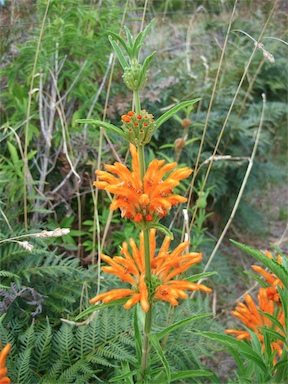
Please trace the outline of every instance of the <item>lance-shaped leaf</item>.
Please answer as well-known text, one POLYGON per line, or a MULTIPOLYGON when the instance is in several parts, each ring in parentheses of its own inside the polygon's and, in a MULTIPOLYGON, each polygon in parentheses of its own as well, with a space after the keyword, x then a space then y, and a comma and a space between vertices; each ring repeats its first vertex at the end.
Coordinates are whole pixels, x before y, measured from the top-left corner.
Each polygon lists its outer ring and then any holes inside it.
POLYGON ((167 228, 164 225, 160 224, 153 224, 152 223, 151 228, 159 229, 158 230, 162 232, 172 240, 174 239, 173 233, 167 228))
POLYGON ((192 282, 202 279, 203 279, 212 275, 216 274, 218 272, 212 271, 214 272, 208 272, 202 273, 195 275, 189 277, 184 279, 185 281, 192 282))
POLYGON ((156 51, 154 52, 150 55, 147 57, 146 58, 140 71, 139 78, 139 84, 141 84, 142 79, 145 75, 150 65, 151 61, 153 57, 156 52, 156 51))
POLYGON ((156 121, 155 122, 155 130, 159 128, 164 122, 170 118, 176 113, 180 110, 184 108, 189 105, 191 105, 199 101, 201 99, 199 98, 195 99, 190 101, 182 102, 178 105, 174 107, 165 113, 156 121))
MULTIPOLYGON (((118 40, 121 45, 122 45, 129 57, 130 58, 131 58, 131 54, 132 52, 131 48, 127 45, 124 39, 119 35, 113 32, 109 31, 108 33, 114 37, 114 38, 118 40)), ((111 40, 113 41, 111 37, 110 35, 109 37, 110 43, 111 41, 111 40)))
POLYGON ((125 68, 129 67, 129 65, 124 56, 121 50, 114 40, 109 35, 109 39, 112 46, 114 50, 115 51, 121 65, 123 69, 124 71, 125 69, 125 68))
POLYGON ((244 273, 248 275, 256 281, 264 288, 268 288, 270 285, 262 280, 260 278, 249 272, 244 271, 244 273))
POLYGON ((132 54, 133 58, 134 58, 138 59, 139 51, 142 44, 152 25, 155 19, 152 19, 151 23, 147 26, 146 27, 143 32, 140 32, 136 38, 133 47, 132 54))
POLYGON ((124 138, 128 141, 128 139, 126 135, 122 130, 115 126, 109 123, 104 122, 99 120, 89 119, 77 119, 76 122, 79 123, 84 123, 93 124, 97 126, 102 127, 114 133, 118 134, 124 138))
POLYGON ((287 289, 288 289, 288 273, 284 267, 280 264, 279 264, 273 259, 268 258, 268 257, 263 255, 260 251, 255 250, 251 247, 245 245, 232 240, 230 240, 231 242, 248 253, 261 262, 271 271, 276 275, 287 289))
POLYGON ((132 50, 133 47, 133 39, 129 29, 124 25, 124 27, 126 35, 129 45, 132 50))
POLYGON ((172 332, 181 327, 186 326, 190 323, 197 320, 214 315, 214 313, 207 313, 209 314, 204 314, 196 315, 180 321, 166 328, 157 334, 156 336, 159 340, 165 336, 169 333, 172 332))
POLYGON ((83 317, 84 316, 96 311, 112 306, 125 304, 127 302, 127 298, 122 298, 124 299, 115 300, 111 302, 107 303, 104 303, 100 305, 94 305, 88 308, 79 314, 75 319, 76 321, 83 317))
MULTIPOLYGON (((256 310, 264 316, 271 320, 271 322, 272 322, 283 331, 284 334, 285 332, 285 331, 281 323, 280 322, 280 321, 270 314, 266 312, 264 312, 259 309, 256 310)), ((260 328, 259 326, 258 328, 260 328)))
POLYGON ((158 356, 160 359, 161 360, 166 372, 168 384, 171 380, 171 374, 169 365, 165 357, 161 347, 157 338, 155 335, 149 335, 148 337, 150 341, 158 355, 158 356))

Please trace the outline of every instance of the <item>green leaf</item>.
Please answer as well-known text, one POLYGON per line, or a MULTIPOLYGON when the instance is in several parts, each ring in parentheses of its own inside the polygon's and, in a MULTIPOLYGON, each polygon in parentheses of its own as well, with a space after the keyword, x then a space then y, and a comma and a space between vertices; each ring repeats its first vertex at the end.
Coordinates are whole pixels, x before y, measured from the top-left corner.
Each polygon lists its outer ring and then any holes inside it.
POLYGON ((109 39, 112 46, 116 54, 121 65, 123 69, 124 70, 129 67, 129 65, 124 56, 121 50, 114 40, 109 35, 109 39))
POLYGON ((251 255, 259 261, 261 262, 280 279, 284 286, 288 289, 288 273, 283 266, 279 264, 273 259, 271 259, 264 255, 259 251, 255 250, 251 247, 244 245, 232 240, 230 240, 231 242, 251 255))
POLYGON ((164 225, 160 224, 152 224, 152 228, 154 228, 162 232, 172 240, 174 239, 173 233, 167 228, 164 225))
POLYGON ((198 376, 204 377, 211 376, 214 374, 211 372, 199 370, 189 370, 187 371, 179 371, 175 373, 171 373, 171 382, 178 380, 182 380, 189 377, 200 377, 198 376))
POLYGON ((202 98, 198 98, 190 101, 182 102, 178 105, 174 107, 165 113, 156 121, 155 122, 155 130, 157 130, 164 122, 170 118, 176 113, 180 110, 184 108, 189 105, 191 105, 199 101, 202 98))
POLYGON ((284 327, 286 330, 287 332, 288 328, 288 292, 286 288, 284 288, 284 293, 283 290, 279 287, 281 286, 277 285, 277 291, 280 297, 281 302, 284 313, 285 324, 284 327))
POLYGON ((30 160, 36 155, 34 154, 38 154, 36 153, 39 151, 35 150, 30 152, 27 154, 27 160, 30 160))
POLYGON ((256 281, 263 287, 266 288, 270 286, 269 284, 265 282, 260 278, 249 272, 244 271, 244 273, 248 275, 256 281))
POLYGON ((162 362, 165 369, 167 376, 167 378, 168 384, 171 380, 171 375, 169 365, 165 357, 158 340, 156 336, 154 335, 149 335, 148 337, 150 341, 157 353, 159 357, 162 362))
POLYGON ((204 314, 196 315, 180 321, 166 328, 157 334, 156 336, 159 340, 165 336, 169 333, 172 332, 177 329, 190 323, 199 319, 204 318, 209 316, 213 316, 213 313, 207 313, 209 314, 204 314))
POLYGON ((231 337, 227 335, 223 335, 215 333, 209 332, 195 332, 195 334, 209 339, 222 344, 237 351, 244 356, 250 360, 251 360, 257 365, 266 373, 267 373, 267 369, 262 359, 262 355, 260 356, 248 345, 242 341, 240 341, 231 337))
POLYGON ((14 165, 16 165, 19 160, 18 153, 16 148, 12 143, 8 141, 7 143, 11 158, 14 165))
POLYGON ((108 303, 104 303, 100 305, 95 305, 91 307, 88 308, 79 314, 75 319, 76 321, 85 316, 95 311, 96 311, 112 306, 125 304, 127 300, 127 298, 123 298, 123 299, 116 300, 108 303))
POLYGON ((192 276, 184 279, 185 281, 192 282, 200 280, 212 275, 217 274, 218 273, 214 271, 212 272, 207 272, 195 275, 192 276))
MULTIPOLYGON (((134 370, 129 372, 128 372, 124 374, 120 375, 109 380, 109 382, 115 382, 115 381, 119 383, 120 381, 121 383, 121 380, 129 378, 130 379, 132 379, 132 376, 136 375, 139 371, 140 370, 134 370)), ((130 381, 128 382, 133 384, 133 380, 128 380, 130 381)))
POLYGON ((266 312, 260 311, 262 310, 257 309, 258 312, 261 313, 261 314, 269 319, 285 333, 285 331, 282 325, 279 321, 278 319, 277 319, 273 316, 266 312))
POLYGON ((187 140, 185 144, 186 146, 193 142, 200 140, 200 138, 196 137, 194 138, 193 138, 189 140, 187 140))
POLYGON ((274 339, 277 338, 277 340, 280 340, 284 342, 285 344, 285 337, 278 332, 269 328, 257 326, 258 329, 260 329, 264 332, 266 332, 273 336, 274 339))
POLYGON ((137 59, 138 59, 139 51, 141 46, 153 23, 155 19, 155 18, 149 23, 151 24, 147 25, 143 32, 140 32, 136 38, 134 43, 133 45, 132 56, 137 59))
POLYGON ((131 49, 133 48, 133 39, 129 29, 128 30, 127 26, 124 25, 124 29, 126 34, 127 40, 131 49))
POLYGON ((150 65, 152 59, 156 52, 156 51, 154 52, 145 59, 142 67, 140 72, 139 79, 139 84, 140 84, 143 77, 146 73, 150 65))
MULTIPOLYGON (((125 50, 129 57, 130 59, 131 57, 132 49, 127 45, 125 41, 120 35, 115 33, 111 31, 109 31, 107 32, 115 38, 115 39, 119 41, 119 42, 125 50)), ((109 40, 112 45, 112 43, 113 41, 115 45, 119 48, 116 43, 115 43, 111 37, 112 36, 109 36, 109 40)), ((113 47, 115 50, 114 46, 113 47)), ((122 51, 121 52, 122 54, 122 51)))
POLYGON ((114 133, 118 134, 123 137, 128 141, 128 139, 126 135, 122 130, 117 127, 113 125, 99 120, 89 119, 77 119, 76 122, 79 123, 84 123, 93 124, 99 127, 102 127, 114 133))

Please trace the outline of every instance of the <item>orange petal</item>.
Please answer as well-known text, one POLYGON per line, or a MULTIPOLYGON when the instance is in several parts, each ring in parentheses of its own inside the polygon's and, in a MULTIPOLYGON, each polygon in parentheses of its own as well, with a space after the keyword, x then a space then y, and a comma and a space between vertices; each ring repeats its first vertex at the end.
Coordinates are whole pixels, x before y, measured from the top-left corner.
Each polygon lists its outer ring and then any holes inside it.
POLYGON ((129 309, 134 305, 139 302, 140 298, 140 294, 138 293, 136 293, 125 303, 124 308, 129 309))
POLYGON ((116 289, 111 291, 110 290, 109 295, 108 295, 101 300, 105 303, 106 303, 126 297, 132 294, 136 294, 134 293, 136 292, 130 289, 116 289))
POLYGON ((143 275, 141 275, 139 281, 140 302, 143 311, 146 312, 149 310, 148 293, 147 287, 143 275))
POLYGON ((11 382, 11 380, 7 377, 2 377, 4 378, 0 379, 0 384, 10 384, 11 382))
POLYGON ((5 368, 5 364, 6 358, 8 354, 11 349, 11 344, 9 343, 8 342, 2 350, 0 354, 0 369, 3 368, 5 368))
POLYGON ((267 272, 262 268, 259 266, 253 265, 252 268, 257 272, 263 275, 268 283, 272 285, 274 281, 274 278, 267 272))
POLYGON ((154 258, 156 246, 156 238, 155 240, 156 229, 152 228, 151 230, 150 228, 150 234, 149 238, 150 242, 150 260, 152 260, 154 258))
POLYGON ((178 301, 174 298, 168 295, 162 295, 158 292, 156 290, 156 292, 153 297, 157 298, 161 300, 170 302, 170 304, 174 306, 178 304, 178 301))
POLYGON ((144 271, 144 266, 141 259, 140 253, 138 249, 134 240, 135 239, 130 238, 129 241, 129 243, 132 249, 132 254, 136 264, 137 264, 138 268, 141 273, 144 271))

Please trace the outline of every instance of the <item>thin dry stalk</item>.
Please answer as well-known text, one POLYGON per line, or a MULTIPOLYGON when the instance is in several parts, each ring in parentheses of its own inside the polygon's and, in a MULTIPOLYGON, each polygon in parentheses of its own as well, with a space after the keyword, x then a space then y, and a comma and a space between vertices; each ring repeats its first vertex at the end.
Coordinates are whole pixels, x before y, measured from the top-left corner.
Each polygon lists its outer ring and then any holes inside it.
MULTIPOLYGON (((187 205, 189 207, 191 200, 195 178, 199 162, 206 133, 209 118, 211 110, 215 92, 223 60, 225 51, 227 45, 229 34, 231 27, 234 15, 236 11, 237 0, 236 0, 234 4, 233 10, 230 19, 228 29, 227 31, 225 40, 220 59, 218 68, 214 84, 210 101, 208 109, 204 128, 198 153, 197 159, 190 186, 190 190, 187 205)), ((185 230, 184 223, 182 233, 181 242, 183 242, 185 230)), ((200 199, 199 197, 198 202, 200 199)))
MULTIPOLYGON (((273 7, 263 28, 256 45, 254 47, 253 51, 247 64, 239 84, 236 92, 233 99, 228 112, 222 128, 217 142, 213 153, 211 161, 208 167, 199 197, 197 201, 196 205, 191 222, 190 227, 190 232, 194 222, 198 207, 202 194, 206 184, 206 182, 212 166, 214 157, 215 157, 219 145, 222 138, 223 133, 229 118, 231 112, 241 87, 244 80, 248 71, 248 69, 252 60, 258 45, 264 33, 278 1, 279 0, 276 0, 276 1, 273 7)), ((192 187, 190 191, 192 195, 192 187)), ((188 202, 189 204, 189 199, 188 202)))
MULTIPOLYGON (((249 162, 246 173, 244 178, 234 206, 230 216, 222 233, 209 259, 202 273, 206 272, 210 265, 228 229, 234 217, 238 207, 241 199, 248 179, 253 165, 253 163, 258 145, 259 141, 264 118, 265 107, 266 103, 266 95, 262 94, 263 101, 263 105, 261 117, 256 139, 254 145, 251 157, 249 160, 249 162)), ((201 283, 202 279, 200 279, 197 283, 201 283)), ((190 296, 193 297, 193 294, 190 296)))
MULTIPOLYGON (((110 91, 114 69, 116 58, 114 54, 113 61, 109 79, 106 98, 105 103, 103 114, 103 122, 105 121, 106 117, 107 110, 110 91)), ((100 128, 100 134, 98 151, 97 168, 98 169, 100 169, 102 150, 103 133, 105 134, 106 140, 108 137, 104 131, 104 130, 101 126, 100 128)), ((97 291, 97 295, 99 294, 100 290, 100 281, 101 263, 100 252, 101 254, 99 243, 101 242, 98 242, 98 276, 97 291)), ((97 187, 95 195, 96 205, 96 207, 94 203, 94 218, 99 216, 98 215, 98 189, 97 187)), ((120 32, 122 30, 127 12, 128 0, 126 0, 126 2, 120 28, 120 32)), ((93 230, 94 233, 95 228, 95 224, 93 230)), ((99 229, 99 237, 100 235, 100 227, 99 229)), ((108 222, 105 226, 107 227, 108 222)), ((112 56, 109 57, 112 59, 112 56)), ((111 144, 111 148, 113 147, 111 144)), ((103 242, 102 240, 102 244, 103 246, 103 242)), ((108 75, 108 70, 107 73, 108 75)), ((110 221, 109 224, 110 226, 110 221)), ((108 228, 107 231, 108 233, 108 228)))
POLYGON ((27 118, 25 135, 24 158, 24 224, 26 232, 28 230, 27 213, 27 199, 26 188, 27 184, 26 180, 28 167, 27 153, 28 147, 28 140, 29 120, 32 94, 34 78, 35 74, 38 56, 40 47, 40 43, 42 39, 44 28, 50 3, 50 0, 48 0, 45 12, 43 19, 39 38, 35 57, 34 63, 31 80, 29 96, 27 110, 27 118))

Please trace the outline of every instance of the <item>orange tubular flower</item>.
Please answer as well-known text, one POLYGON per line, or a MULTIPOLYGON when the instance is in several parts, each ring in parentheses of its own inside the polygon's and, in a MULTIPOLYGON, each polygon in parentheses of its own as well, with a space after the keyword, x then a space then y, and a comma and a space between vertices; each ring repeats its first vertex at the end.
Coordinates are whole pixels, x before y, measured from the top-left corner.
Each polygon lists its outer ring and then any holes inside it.
MULTIPOLYGON (((270 328, 275 327, 271 320, 266 317, 258 312, 257 309, 259 309, 263 312, 266 312, 272 315, 276 313, 278 317, 277 318, 282 325, 285 331, 285 327, 284 314, 283 309, 275 305, 273 300, 270 300, 267 294, 267 290, 264 288, 260 288, 258 296, 259 307, 257 307, 249 294, 245 294, 245 299, 247 306, 239 301, 238 303, 239 307, 236 307, 236 311, 232 311, 232 315, 238 318, 249 328, 253 330, 258 337, 262 343, 264 339, 262 332, 263 331, 257 327, 265 327, 270 328)), ((229 329, 225 331, 228 334, 233 334, 237 335, 237 340, 251 339, 250 334, 246 331, 240 331, 232 329, 229 329)), ((271 344, 272 353, 275 349, 280 358, 282 353, 282 348, 283 342, 275 339, 271 344)), ((272 328, 281 335, 284 336, 283 332, 280 328, 276 327, 276 329, 272 328)), ((276 356, 274 360, 274 365, 277 363, 276 356)), ((263 351, 265 347, 264 342, 262 344, 263 351)))
POLYGON ((211 289, 201 284, 192 283, 185 280, 172 280, 172 278, 180 274, 194 264, 199 263, 202 259, 202 254, 193 252, 184 255, 180 255, 189 243, 188 241, 181 244, 171 253, 167 252, 171 241, 167 236, 157 256, 155 256, 156 242, 155 238, 156 230, 150 228, 150 256, 152 276, 151 285, 148 287, 145 278, 145 270, 144 241, 143 230, 140 234, 140 246, 138 250, 134 240, 130 238, 130 245, 132 249, 132 257, 128 251, 128 245, 125 241, 120 254, 124 257, 118 256, 111 258, 102 254, 101 255, 102 260, 106 261, 111 266, 101 267, 104 272, 111 273, 121 278, 122 281, 128 282, 132 285, 132 289, 115 289, 98 295, 91 299, 89 303, 95 303, 99 301, 106 303, 129 296, 131 296, 124 305, 125 309, 129 309, 139 301, 144 312, 148 311, 152 301, 157 299, 170 302, 173 306, 178 304, 177 298, 185 299, 189 296, 183 290, 201 290, 207 293, 211 292, 211 289))
POLYGON ((181 180, 187 177, 191 174, 192 170, 188 168, 181 168, 173 172, 163 181, 164 175, 175 168, 178 163, 171 163, 164 165, 165 161, 154 159, 149 165, 144 178, 144 186, 141 181, 138 158, 138 153, 135 146, 130 143, 130 150, 132 157, 132 172, 125 166, 117 162, 113 165, 105 165, 108 172, 98 170, 95 172, 99 180, 93 183, 97 188, 106 190, 115 195, 114 199, 110 207, 111 210, 121 209, 121 215, 133 220, 140 229, 148 228, 151 222, 150 226, 158 222, 161 217, 165 216, 171 207, 179 203, 185 203, 187 199, 179 195, 173 195, 173 188, 177 186, 181 180), (110 174, 115 173, 118 177, 110 174))
MULTIPOLYGON (((267 288, 266 287, 266 292, 269 299, 274 301, 278 303, 278 305, 282 306, 280 299, 280 297, 277 291, 277 285, 279 285, 283 290, 283 284, 271 271, 267 272, 263 268, 259 266, 253 265, 252 267, 255 271, 259 273, 265 278, 265 282, 266 282, 272 286, 267 288)), ((273 259, 272 254, 268 251, 267 250, 266 255, 269 259, 273 259)), ((278 257, 278 264, 281 264, 281 258, 279 254, 278 257)))
POLYGON ((10 380, 7 376, 6 378, 5 376, 7 372, 7 368, 5 366, 6 358, 11 348, 11 344, 9 342, 2 350, 0 354, 0 384, 10 384, 10 380))

